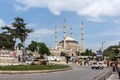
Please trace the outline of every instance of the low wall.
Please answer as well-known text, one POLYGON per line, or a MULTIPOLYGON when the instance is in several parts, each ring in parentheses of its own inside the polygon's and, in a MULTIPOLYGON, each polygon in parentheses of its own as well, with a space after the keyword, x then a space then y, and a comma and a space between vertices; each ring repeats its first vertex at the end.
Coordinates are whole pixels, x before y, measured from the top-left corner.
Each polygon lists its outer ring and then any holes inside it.
POLYGON ((10 57, 0 57, 0 63, 18 63, 18 58, 10 57))
POLYGON ((106 72, 99 75, 93 78, 95 79, 92 80, 106 80, 112 73, 112 71, 110 70, 106 72))

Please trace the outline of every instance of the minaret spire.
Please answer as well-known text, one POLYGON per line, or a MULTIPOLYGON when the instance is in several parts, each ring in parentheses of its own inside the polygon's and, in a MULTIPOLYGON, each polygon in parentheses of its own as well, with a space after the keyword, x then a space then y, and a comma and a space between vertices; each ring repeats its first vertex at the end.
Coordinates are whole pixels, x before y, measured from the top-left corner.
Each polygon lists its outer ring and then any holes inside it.
POLYGON ((82 48, 82 52, 84 52, 84 25, 82 21, 81 26, 81 38, 82 48))
POLYGON ((54 33, 55 37, 55 47, 57 50, 57 43, 58 45, 57 36, 57 25, 55 28, 55 35, 54 33))
POLYGON ((66 20, 64 20, 64 25, 63 26, 64 28, 63 33, 64 45, 64 49, 66 49, 66 20))

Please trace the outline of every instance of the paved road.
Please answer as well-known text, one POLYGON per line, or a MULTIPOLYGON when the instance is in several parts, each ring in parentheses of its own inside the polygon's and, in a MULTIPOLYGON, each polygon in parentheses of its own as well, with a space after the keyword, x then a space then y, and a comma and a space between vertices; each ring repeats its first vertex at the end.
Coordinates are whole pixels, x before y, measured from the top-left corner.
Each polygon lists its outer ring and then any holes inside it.
POLYGON ((106 71, 110 69, 98 70, 91 70, 91 68, 87 66, 82 67, 78 65, 74 65, 72 64, 70 65, 74 68, 72 70, 64 71, 55 72, 49 73, 45 73, 31 74, 0 74, 0 80, 93 80, 94 77, 100 74, 102 74, 106 71))

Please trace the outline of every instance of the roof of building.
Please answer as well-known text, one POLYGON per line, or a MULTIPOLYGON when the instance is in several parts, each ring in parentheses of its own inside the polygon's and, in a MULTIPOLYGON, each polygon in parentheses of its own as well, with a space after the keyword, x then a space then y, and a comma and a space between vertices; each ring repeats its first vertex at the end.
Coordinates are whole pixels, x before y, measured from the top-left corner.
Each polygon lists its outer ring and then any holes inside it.
MULTIPOLYGON (((76 40, 71 37, 66 37, 66 42, 73 42, 78 44, 78 41, 76 40)), ((63 40, 58 43, 63 43, 65 41, 63 40)))
POLYGON ((77 41, 71 37, 66 37, 66 40, 71 41, 77 41))

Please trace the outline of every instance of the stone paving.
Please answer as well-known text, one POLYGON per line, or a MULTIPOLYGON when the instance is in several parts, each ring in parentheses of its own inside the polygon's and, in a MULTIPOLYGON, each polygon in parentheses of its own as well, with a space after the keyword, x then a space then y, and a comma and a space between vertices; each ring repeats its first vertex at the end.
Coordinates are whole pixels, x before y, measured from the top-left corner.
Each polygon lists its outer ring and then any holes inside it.
POLYGON ((107 79, 105 80, 120 80, 118 76, 118 73, 116 72, 112 72, 111 76, 107 79))
MULTIPOLYGON (((70 70, 72 68, 68 68, 66 69, 51 70, 46 70, 42 71, 44 70, 32 71, 0 71, 0 75, 1 73, 4 74, 19 74, 17 73, 21 74, 25 74, 28 73, 26 74, 30 73, 28 74, 33 73, 45 73, 59 71, 70 70)), ((108 79, 105 80, 120 80, 118 77, 118 73, 116 72, 112 72, 112 73, 108 79)), ((69 64, 69 65, 74 63, 69 62, 71 63, 65 64, 67 63, 66 62, 49 62, 54 64, 54 63, 58 64, 56 63, 60 64, 64 64, 68 65, 69 64)), ((8 65, 10 64, 0 63, 0 65, 8 65)), ((17 64, 13 63, 15 64, 12 65, 19 65, 17 64)), ((78 65, 80 64, 75 64, 78 65)), ((19 64, 20 64, 20 63, 19 62, 19 64)))

